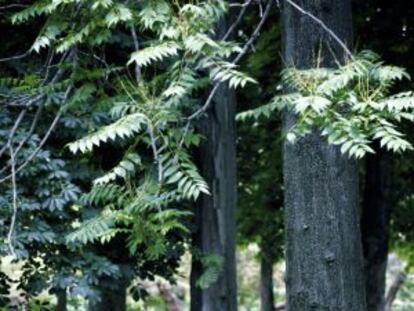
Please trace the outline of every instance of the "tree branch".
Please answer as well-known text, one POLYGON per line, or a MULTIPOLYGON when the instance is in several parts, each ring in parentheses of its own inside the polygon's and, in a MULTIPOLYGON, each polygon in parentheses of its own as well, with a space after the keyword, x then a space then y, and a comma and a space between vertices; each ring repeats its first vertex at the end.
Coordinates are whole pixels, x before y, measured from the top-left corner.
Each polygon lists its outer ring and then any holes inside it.
MULTIPOLYGON (((25 162, 18 167, 15 171, 16 174, 25 168, 35 157, 44 145, 50 136, 61 117, 63 113, 63 108, 61 108, 56 115, 49 128, 40 143, 25 161, 25 162)), ((67 88, 67 89, 64 96, 63 103, 67 98, 72 88, 71 86, 67 88)), ((0 178, 0 183, 4 182, 12 177, 12 174, 11 174, 1 179, 0 178)))
POLYGON ((25 53, 9 57, 1 58, 0 57, 0 62, 7 62, 9 61, 21 59, 29 55, 30 53, 30 51, 26 51, 25 53))
MULTIPOLYGON (((236 57, 232 62, 233 64, 237 64, 241 59, 247 52, 250 46, 255 40, 259 35, 262 28, 270 12, 272 6, 272 2, 273 1, 269 0, 266 6, 266 8, 261 19, 259 23, 256 27, 249 39, 244 45, 242 49, 236 57)), ((216 82, 207 99, 203 106, 187 118, 189 122, 197 118, 206 111, 209 107, 221 83, 222 82, 216 82)))
MULTIPOLYGON (((136 31, 134 26, 132 26, 131 29, 131 33, 133 40, 135 50, 138 51, 139 49, 139 43, 136 31)), ((141 81, 141 77, 142 75, 140 66, 136 63, 135 64, 135 76, 136 82, 140 82, 141 81)))
POLYGON ((296 3, 291 0, 285 0, 285 1, 298 11, 307 16, 317 23, 340 45, 347 55, 351 60, 354 60, 354 57, 352 53, 344 42, 321 20, 311 13, 305 10, 300 6, 296 3))
POLYGON ((12 216, 10 226, 7 237, 7 243, 9 250, 10 254, 12 257, 16 257, 16 255, 14 245, 15 230, 17 215, 18 208, 17 201, 17 193, 16 174, 15 165, 16 165, 15 161, 14 152, 11 141, 9 141, 8 146, 10 154, 11 166, 12 191, 12 216))

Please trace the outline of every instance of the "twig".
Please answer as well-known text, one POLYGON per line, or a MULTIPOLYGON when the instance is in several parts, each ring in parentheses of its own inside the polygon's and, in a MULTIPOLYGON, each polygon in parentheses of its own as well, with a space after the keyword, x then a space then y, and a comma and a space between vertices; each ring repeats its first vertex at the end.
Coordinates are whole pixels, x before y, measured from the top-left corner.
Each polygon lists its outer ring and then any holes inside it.
MULTIPOLYGON (((242 49, 237 56, 232 62, 233 64, 237 64, 241 59, 247 52, 250 46, 258 36, 269 14, 273 1, 269 0, 266 7, 265 11, 259 23, 256 27, 254 31, 248 41, 244 45, 242 49)), ((188 121, 192 121, 193 119, 197 118, 206 111, 209 107, 221 83, 222 82, 216 82, 207 99, 203 106, 187 118, 188 121)))
MULTIPOLYGON (((131 28, 131 33, 133 40, 135 50, 138 51, 139 49, 139 43, 135 28, 133 25, 131 28)), ((141 69, 139 65, 137 64, 135 64, 135 76, 136 82, 140 82, 142 74, 141 73, 141 69)))
MULTIPOLYGON (((17 173, 24 169, 33 159, 38 153, 44 145, 50 136, 55 127, 63 113, 63 108, 61 108, 56 115, 49 128, 43 138, 39 144, 36 148, 25 161, 25 162, 18 167, 15 171, 15 173, 17 173)), ((72 88, 71 86, 66 90, 63 101, 65 101, 70 92, 72 88)), ((0 178, 0 183, 4 182, 12 177, 12 175, 11 174, 1 179, 0 178)))
POLYGON ((41 113, 43 106, 44 105, 40 105, 36 112, 34 117, 30 128, 28 133, 24 139, 20 141, 19 145, 18 146, 15 150, 15 156, 19 152, 22 147, 32 135, 35 129, 41 113))
POLYGON ((1 150, 0 148, 0 157, 2 156, 5 151, 8 147, 10 143, 13 138, 15 133, 23 118, 27 110, 25 109, 23 109, 18 116, 10 132, 7 143, 5 145, 1 150))
POLYGON ((228 39, 228 38, 240 22, 242 19, 246 11, 248 6, 251 4, 252 0, 247 0, 241 5, 242 7, 242 9, 240 11, 238 16, 231 26, 229 28, 226 33, 226 34, 220 39, 224 41, 228 39))
MULTIPOLYGON (((179 147, 182 146, 189 131, 190 130, 191 122, 199 117, 204 113, 205 113, 211 104, 215 95, 219 88, 222 82, 216 82, 213 87, 208 96, 203 106, 201 107, 187 118, 187 123, 186 123, 182 137, 179 143, 179 147)), ((259 35, 262 28, 270 12, 272 5, 272 0, 269 0, 266 6, 266 8, 261 19, 259 23, 256 27, 249 39, 244 45, 242 49, 236 57, 232 62, 233 64, 237 64, 241 59, 247 52, 250 46, 259 35)))
MULTIPOLYGON (((25 138, 21 140, 18 146, 14 150, 14 157, 16 157, 18 153, 26 142, 29 140, 33 133, 35 129, 39 119, 42 109, 43 106, 41 105, 36 112, 35 116, 34 117, 30 128, 25 138)), ((0 171, 0 175, 10 167, 11 163, 8 163, 7 165, 3 167, 0 171)))
POLYGON ((10 4, 8 5, 0 6, 0 11, 9 9, 18 8, 24 8, 28 7, 28 5, 20 4, 10 4))
POLYGON ((17 188, 16 179, 15 160, 14 153, 11 140, 8 144, 8 145, 10 153, 11 167, 12 190, 12 215, 11 222, 7 237, 7 244, 9 248, 10 254, 12 257, 16 257, 16 255, 14 247, 13 237, 15 236, 15 229, 17 214, 18 207, 17 204, 17 188))
POLYGON ((22 54, 9 57, 4 58, 0 58, 0 62, 6 62, 14 60, 17 60, 25 57, 29 55, 30 53, 30 51, 26 51, 26 52, 22 54))
POLYGON ((151 123, 148 123, 148 132, 150 137, 152 150, 153 152, 154 159, 158 166, 158 182, 161 183, 162 183, 163 177, 163 169, 161 161, 160 156, 159 150, 157 149, 156 138, 154 132, 153 127, 151 123))
POLYGON ((343 49, 347 55, 351 60, 355 60, 353 55, 352 53, 347 46, 330 28, 321 20, 311 13, 305 10, 300 6, 296 3, 291 0, 284 0, 297 10, 303 14, 309 17, 322 27, 343 49))

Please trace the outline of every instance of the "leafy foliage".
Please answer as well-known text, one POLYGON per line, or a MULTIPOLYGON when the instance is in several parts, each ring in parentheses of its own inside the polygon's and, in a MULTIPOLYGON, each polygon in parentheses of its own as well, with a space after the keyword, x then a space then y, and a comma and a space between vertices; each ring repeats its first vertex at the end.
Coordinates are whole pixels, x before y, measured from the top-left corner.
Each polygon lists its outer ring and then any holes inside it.
POLYGON ((360 159, 367 153, 374 152, 370 145, 374 140, 378 140, 381 146, 394 152, 398 152, 413 149, 412 145, 404 138, 404 134, 397 129, 397 125, 403 120, 414 121, 413 98, 411 91, 392 95, 392 89, 396 82, 409 78, 408 73, 402 68, 384 65, 375 53, 368 51, 363 51, 354 60, 336 69, 320 68, 307 70, 287 69, 283 72, 283 84, 296 91, 287 95, 276 96, 271 103, 251 111, 244 112, 239 115, 239 119, 245 119, 250 117, 257 118, 263 115, 268 116, 275 110, 287 109, 294 112, 297 117, 297 121, 287 134, 287 139, 293 143, 298 137, 307 135, 316 127, 321 131, 321 135, 326 136, 329 143, 341 146, 341 152, 360 159))

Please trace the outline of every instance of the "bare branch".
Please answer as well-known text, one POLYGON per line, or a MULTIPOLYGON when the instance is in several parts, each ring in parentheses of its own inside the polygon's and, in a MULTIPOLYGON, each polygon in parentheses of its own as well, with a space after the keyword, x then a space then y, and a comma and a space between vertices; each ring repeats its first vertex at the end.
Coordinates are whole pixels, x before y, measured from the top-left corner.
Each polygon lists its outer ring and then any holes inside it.
POLYGON ((242 5, 241 4, 242 8, 240 11, 238 16, 231 26, 229 28, 226 33, 226 34, 220 39, 224 41, 228 39, 228 38, 234 30, 238 25, 242 19, 246 11, 248 6, 250 5, 253 0, 246 0, 242 5))
POLYGON ((9 141, 8 145, 10 154, 11 166, 12 191, 12 216, 10 226, 7 237, 7 243, 9 250, 10 254, 12 257, 16 257, 16 255, 14 245, 15 230, 17 215, 18 208, 17 201, 17 193, 16 174, 15 165, 16 165, 15 161, 14 152, 11 141, 9 141))
POLYGON ((28 5, 20 4, 10 4, 8 5, 0 6, 0 11, 11 9, 20 8, 24 8, 28 7, 28 5))
MULTIPOLYGON (((135 50, 138 51, 139 49, 139 43, 136 31, 134 26, 132 26, 131 29, 131 33, 133 40, 135 50)), ((137 64, 135 64, 135 76, 136 82, 142 81, 141 80, 141 69, 139 65, 137 64)))
POLYGON ((160 153, 157 147, 156 139, 153 127, 151 123, 148 123, 148 132, 150 137, 152 150, 153 152, 154 159, 158 166, 158 182, 161 183, 162 183, 163 177, 163 170, 162 163, 160 157, 160 153))
MULTIPOLYGON (((25 161, 25 162, 18 167, 15 171, 16 174, 25 168, 35 157, 42 148, 50 136, 57 124, 61 117, 63 113, 63 108, 61 108, 56 115, 49 128, 43 138, 35 149, 25 161)), ((67 101, 66 100, 72 88, 72 86, 68 87, 65 93, 63 101, 67 101)), ((4 182, 12 177, 12 175, 11 174, 1 179, 0 178, 0 183, 4 182)))
POLYGON ((29 51, 25 52, 25 53, 9 57, 1 58, 0 57, 0 62, 7 62, 9 61, 21 59, 29 55, 30 53, 30 51, 29 51))
MULTIPOLYGON (((272 6, 272 2, 273 1, 269 0, 266 6, 266 8, 261 19, 259 23, 256 27, 248 41, 244 45, 242 49, 236 57, 232 62, 233 64, 237 64, 241 59, 247 52, 250 46, 255 40, 259 35, 262 28, 270 12, 272 6)), ((206 111, 209 107, 221 83, 222 82, 216 82, 208 97, 203 106, 187 118, 189 122, 193 120, 193 119, 197 118, 206 111)))
POLYGON ((291 0, 285 0, 285 1, 297 10, 303 14, 307 16, 313 20, 323 28, 336 42, 340 45, 347 55, 351 60, 355 60, 352 53, 347 46, 330 28, 321 20, 311 13, 305 10, 300 6, 296 3, 291 0))
POLYGON ((18 116, 11 130, 9 135, 8 140, 4 147, 0 149, 0 157, 2 156, 5 151, 12 140, 17 129, 23 119, 24 115, 25 115, 27 110, 25 109, 23 109, 18 116))

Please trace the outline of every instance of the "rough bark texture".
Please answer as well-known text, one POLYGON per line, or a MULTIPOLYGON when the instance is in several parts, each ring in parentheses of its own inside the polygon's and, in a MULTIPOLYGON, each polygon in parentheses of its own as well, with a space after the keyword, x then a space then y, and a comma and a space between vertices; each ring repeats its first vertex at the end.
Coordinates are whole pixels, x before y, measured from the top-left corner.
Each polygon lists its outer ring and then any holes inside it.
POLYGON ((261 311, 274 311, 274 304, 273 281, 273 264, 274 260, 273 251, 270 245, 267 246, 262 244, 261 248, 260 277, 260 297, 261 311))
POLYGON ((365 265, 365 286, 367 298, 367 311, 385 311, 385 298, 386 274, 388 250, 389 228, 390 215, 392 204, 391 194, 392 172, 392 160, 391 155, 382 150, 378 147, 375 155, 369 155, 366 160, 366 175, 363 206, 363 211, 361 224, 362 230, 362 237, 365 265))
POLYGON ((202 195, 196 207, 196 224, 198 229, 193 238, 193 245, 204 254, 215 254, 223 257, 223 264, 222 271, 216 283, 212 284, 208 289, 202 291, 196 287, 196 282, 203 272, 203 268, 198 260, 194 260, 192 267, 191 280, 191 311, 233 311, 237 309, 236 269, 235 262, 235 216, 236 194, 235 125, 234 119, 235 115, 235 100, 234 93, 225 86, 222 86, 216 96, 214 104, 208 112, 207 117, 202 120, 200 125, 202 134, 206 137, 200 149, 201 162, 200 166, 202 175, 207 179, 212 196, 202 195))
MULTIPOLYGON (((315 132, 302 139, 293 145, 285 141, 283 158, 284 162, 286 251, 287 269, 286 275, 287 297, 287 310, 292 311, 366 311, 363 271, 363 264, 358 211, 358 177, 356 162, 341 155, 338 148, 329 145, 315 132)), ((298 68, 308 68, 314 66, 318 55, 322 56, 322 65, 329 66, 334 64, 332 51, 339 60, 344 59, 344 52, 318 24, 283 1, 282 15, 283 31, 283 57, 286 64, 294 65, 298 68)), ((352 24, 350 0, 317 0, 313 1, 297 0, 295 2, 319 18, 345 42, 352 43, 352 24)), ((294 116, 286 112, 283 119, 285 129, 290 128, 294 122, 294 116)))

